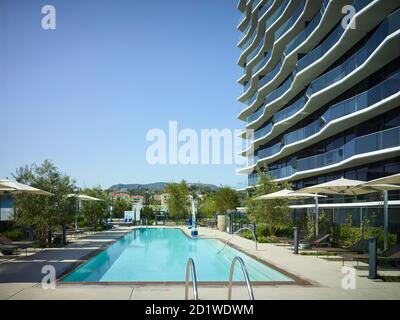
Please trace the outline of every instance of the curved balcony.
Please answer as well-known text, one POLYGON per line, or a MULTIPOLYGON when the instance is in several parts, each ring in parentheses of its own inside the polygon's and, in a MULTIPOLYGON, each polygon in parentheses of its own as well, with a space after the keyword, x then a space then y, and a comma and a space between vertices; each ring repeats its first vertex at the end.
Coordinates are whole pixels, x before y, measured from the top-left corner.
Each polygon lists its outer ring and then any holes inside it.
POLYGON ((260 129, 254 132, 254 140, 256 140, 262 137, 267 134, 271 130, 273 125, 272 122, 268 122, 267 125, 266 125, 260 129))
POLYGON ((314 121, 307 126, 284 135, 282 147, 295 143, 308 138, 316 134, 332 121, 366 108, 400 91, 400 73, 397 74, 384 81, 380 84, 358 95, 336 104, 332 106, 318 119, 314 121))
POLYGON ((244 12, 243 17, 240 18, 237 28, 240 31, 244 31, 247 27, 250 21, 251 15, 250 6, 246 3, 245 7, 244 7, 242 12, 244 12))
POLYGON ((290 1, 288 0, 284 0, 284 4, 283 2, 280 7, 267 19, 265 25, 262 29, 265 30, 264 36, 260 38, 260 42, 258 46, 253 49, 247 54, 245 59, 247 64, 250 64, 252 59, 257 55, 259 54, 261 48, 264 47, 265 39, 267 38, 266 34, 270 29, 273 24, 278 23, 278 20, 280 20, 283 13, 287 10, 290 5, 290 1))
MULTIPOLYGON (((318 142, 316 141, 327 137, 327 132, 330 128, 330 136, 341 131, 340 122, 345 120, 351 125, 355 125, 375 115, 374 110, 380 107, 380 111, 386 111, 397 106, 396 104, 400 98, 400 72, 399 72, 372 88, 360 94, 331 106, 320 118, 314 121, 307 126, 284 135, 280 142, 270 147, 256 151, 257 162, 269 160, 274 161, 289 153, 289 149, 296 145, 298 150, 301 147, 298 142, 307 141, 308 144, 318 142), (284 155, 283 150, 288 151, 284 155), (369 109, 362 113, 364 109, 369 109)), ((249 167, 242 170, 245 172, 252 169, 249 167)), ((295 152, 295 149, 290 152, 295 152)))
MULTIPOLYGON (((297 178, 307 175, 307 171, 312 171, 312 175, 316 174, 320 171, 328 171, 337 170, 340 166, 344 167, 345 165, 349 166, 352 159, 358 158, 358 160, 364 158, 362 162, 365 163, 373 160, 377 160, 377 152, 382 154, 383 158, 387 157, 385 151, 392 153, 393 152, 399 153, 400 149, 400 126, 358 137, 346 143, 341 147, 321 154, 293 161, 291 165, 276 169, 270 171, 274 178, 278 180, 284 180, 297 178)), ((257 175, 251 174, 249 178, 253 186, 258 180, 257 175)))
POLYGON ((368 58, 381 44, 386 37, 400 28, 400 11, 396 11, 381 23, 377 30, 373 34, 362 49, 361 49, 342 64, 333 69, 316 79, 312 81, 310 86, 307 91, 307 95, 310 96, 315 93, 324 89, 334 83, 344 78, 364 63, 368 58))
MULTIPOLYGON (((362 37, 364 33, 374 27, 373 21, 373 17, 377 23, 380 18, 373 15, 373 10, 368 10, 362 19, 357 15, 361 13, 359 11, 353 19, 357 19, 358 26, 362 25, 363 27, 357 27, 357 29, 347 29, 342 35, 339 41, 335 42, 333 46, 326 52, 322 58, 316 61, 306 68, 307 69, 311 67, 315 70, 305 72, 305 68, 301 71, 293 71, 293 80, 291 85, 284 93, 281 89, 279 95, 274 94, 272 97, 277 97, 273 101, 270 97, 267 105, 266 103, 264 114, 262 115, 256 120, 248 125, 250 127, 255 128, 259 126, 266 114, 268 108, 268 114, 273 113, 302 90, 307 83, 312 81, 313 74, 319 71, 319 74, 336 60, 338 54, 340 55, 346 52, 354 41, 358 41, 362 37), (350 38, 355 39, 350 43, 350 38)), ((325 41, 331 42, 334 37, 329 36, 325 41)), ((377 1, 377 5, 381 4, 385 5, 389 3, 377 1)), ((388 7, 382 9, 390 10, 392 8, 388 7)), ((395 24, 391 23, 392 26, 395 28, 395 24)))
POLYGON ((275 33, 274 36, 275 42, 279 41, 280 38, 294 25, 300 16, 302 14, 305 7, 305 0, 302 0, 298 6, 296 8, 292 16, 284 23, 279 28, 275 33))
POLYGON ((251 44, 244 49, 239 58, 237 63, 241 66, 244 66, 244 64, 249 62, 248 56, 252 54, 256 50, 258 46, 260 41, 264 41, 268 30, 274 25, 278 26, 280 22, 284 15, 282 15, 287 8, 293 4, 288 0, 283 0, 283 4, 280 0, 275 0, 270 8, 268 8, 265 14, 259 20, 257 27, 257 32, 255 32, 256 36, 252 41, 251 44), (270 14, 268 17, 268 11, 270 14))
POLYGON ((276 113, 274 115, 271 119, 266 125, 259 129, 255 131, 254 132, 254 141, 256 141, 267 135, 272 129, 275 124, 283 121, 290 117, 303 108, 305 103, 305 100, 304 95, 297 100, 293 103, 276 113))
POLYGON ((303 108, 305 104, 305 98, 306 97, 302 96, 300 98, 293 103, 281 110, 275 113, 274 117, 273 118, 273 123, 278 123, 283 121, 295 114, 303 108))
POLYGON ((239 0, 237 6, 238 10, 241 10, 239 11, 244 12, 246 8, 247 1, 245 0, 239 0))
POLYGON ((317 27, 319 24, 325 11, 326 7, 329 2, 329 0, 325 0, 324 3, 325 5, 322 6, 321 9, 312 19, 302 32, 300 33, 285 46, 284 52, 284 56, 285 56, 289 55, 292 51, 306 41, 306 40, 317 27))
MULTIPOLYGON (((307 27, 301 42, 296 47, 292 47, 291 50, 290 55, 284 55, 282 67, 275 66, 271 75, 267 74, 267 78, 263 77, 263 82, 258 91, 258 95, 265 94, 266 89, 272 89, 273 82, 276 82, 285 78, 293 69, 297 60, 297 53, 301 50, 302 52, 307 51, 312 49, 312 45, 324 37, 327 32, 329 32, 329 28, 332 24, 336 24, 337 19, 340 19, 341 15, 340 10, 341 6, 351 0, 339 0, 336 2, 329 2, 328 0, 324 0, 324 4, 320 9, 320 13, 308 18, 311 19, 310 26, 313 26, 313 29, 307 27), (282 70, 285 69, 285 74, 283 75, 282 70)), ((266 63, 270 60, 272 54, 272 50, 269 50, 264 58, 255 66, 258 72, 266 67, 266 63)), ((254 107, 262 101, 257 102, 259 103, 253 103, 239 113, 238 118, 243 120, 254 107)), ((253 81, 259 77, 257 74, 253 76, 252 81, 253 81)), ((239 81, 247 78, 245 74, 239 81)))
MULTIPOLYGON (((315 13, 320 7, 320 0, 301 0, 294 9, 294 11, 290 17, 276 30, 273 36, 274 42, 272 47, 266 52, 264 47, 269 46, 262 41, 261 41, 259 46, 247 57, 248 65, 245 71, 248 73, 251 71, 252 78, 247 82, 251 82, 250 89, 258 91, 266 82, 261 84, 257 81, 260 76, 259 74, 255 76, 254 74, 261 70, 265 71, 271 65, 275 65, 278 58, 282 56, 285 46, 285 44, 298 34, 304 26, 305 22, 313 17, 315 13), (264 56, 256 65, 252 65, 254 61, 258 60, 261 52, 264 56), (253 57, 257 57, 257 59, 253 59, 253 57)), ((247 94, 251 93, 250 90, 244 93, 238 100, 242 101, 247 94)), ((245 78, 247 78, 247 74, 245 72, 245 78)))
MULTIPOLYGON (((264 67, 265 63, 267 63, 271 56, 272 52, 276 51, 272 46, 269 51, 265 51, 268 46, 270 41, 266 41, 271 38, 275 45, 277 37, 277 31, 279 34, 279 40, 283 42, 283 35, 287 36, 290 34, 285 34, 288 30, 293 28, 300 16, 304 13, 306 0, 302 0, 294 9, 294 13, 279 27, 281 17, 280 15, 286 14, 290 14, 294 6, 290 3, 285 3, 275 12, 272 15, 266 22, 264 39, 261 40, 257 47, 248 54, 246 58, 246 62, 248 66, 245 70, 245 74, 244 77, 247 78, 247 74, 255 67, 252 65, 255 60, 254 58, 262 53, 266 54, 262 60, 256 64, 259 68, 264 67), (274 32, 271 27, 276 23, 278 29, 274 32), (272 35, 268 36, 269 32, 272 35)), ((257 90, 261 87, 255 82, 256 77, 254 77, 248 82, 251 82, 250 88, 253 90, 257 90)), ((238 100, 242 101, 246 96, 252 92, 248 91, 243 94, 238 100)), ((310 3, 310 0, 306 3, 310 3)))
POLYGON ((258 25, 259 11, 261 7, 262 9, 262 4, 264 0, 254 0, 252 3, 250 10, 250 16, 251 22, 247 24, 246 28, 243 31, 244 35, 239 41, 237 45, 239 48, 244 49, 250 45, 254 39, 257 34, 258 30, 258 25))

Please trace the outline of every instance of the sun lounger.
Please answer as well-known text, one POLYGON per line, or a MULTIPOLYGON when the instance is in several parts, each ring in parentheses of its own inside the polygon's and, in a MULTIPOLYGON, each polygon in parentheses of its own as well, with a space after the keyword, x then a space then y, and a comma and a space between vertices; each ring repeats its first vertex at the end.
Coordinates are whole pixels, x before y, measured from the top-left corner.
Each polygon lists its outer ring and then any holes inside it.
POLYGON ((330 234, 323 234, 325 235, 316 236, 311 239, 307 240, 301 240, 299 243, 300 247, 302 245, 308 245, 311 247, 315 248, 325 246, 329 246, 330 244, 330 240, 329 242, 330 236, 330 234))
MULTIPOLYGON (((316 236, 310 239, 306 240, 305 239, 301 240, 300 239, 299 245, 300 247, 304 246, 308 246, 310 249, 324 246, 330 246, 330 240, 329 242, 330 236, 330 234, 323 234, 325 235, 316 236)), ((285 243, 290 244, 293 249, 294 243, 294 241, 292 240, 286 240, 285 243)))
POLYGON ((314 249, 317 253, 317 259, 319 255, 320 252, 322 256, 325 253, 335 253, 339 254, 342 259, 343 265, 346 258, 347 257, 356 254, 364 253, 368 251, 368 239, 361 239, 351 246, 350 246, 346 248, 341 248, 327 247, 323 248, 317 247, 314 249))
POLYGON ((0 236, 0 250, 3 254, 8 255, 13 254, 14 251, 17 251, 17 256, 20 249, 21 250, 25 250, 27 256, 27 250, 28 248, 33 246, 34 242, 29 241, 25 242, 16 242, 11 240, 4 236, 0 236))
MULTIPOLYGON (((381 262, 400 262, 400 246, 398 243, 397 245, 379 255, 378 255, 377 259, 378 263, 381 262)), ((358 266, 360 261, 361 262, 368 263, 369 261, 369 255, 367 254, 359 254, 353 256, 353 260, 358 262, 357 263, 357 267, 358 266)))

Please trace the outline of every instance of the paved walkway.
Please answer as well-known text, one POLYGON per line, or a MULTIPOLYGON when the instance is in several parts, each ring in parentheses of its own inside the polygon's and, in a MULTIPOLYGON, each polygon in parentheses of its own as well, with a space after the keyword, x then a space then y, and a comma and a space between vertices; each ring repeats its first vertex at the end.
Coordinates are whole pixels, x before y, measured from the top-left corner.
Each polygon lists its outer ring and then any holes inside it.
MULTIPOLYGON (((61 249, 48 249, 31 256, 20 258, 0 264, 0 299, 117 299, 121 300, 134 299, 184 299, 184 285, 157 286, 153 285, 91 285, 59 284, 55 290, 44 290, 40 283, 42 276, 40 271, 42 266, 50 263, 56 266, 58 276, 72 268, 78 263, 96 253, 104 246, 124 235, 128 230, 120 230, 100 233, 84 238, 61 249)), ((235 235, 231 241, 236 247, 270 263, 312 283, 308 286, 294 285, 282 285, 260 286, 254 287, 255 299, 400 299, 400 283, 386 283, 367 279, 365 266, 357 270, 356 285, 356 290, 346 290, 342 288, 342 263, 338 261, 330 261, 312 256, 293 255, 288 248, 270 244, 259 244, 257 252, 253 242, 235 235)), ((227 288, 223 286, 199 286, 199 293, 200 299, 224 299, 227 295, 227 288)), ((230 235, 218 231, 205 228, 199 228, 200 235, 225 240, 229 239, 230 235)), ((245 286, 238 286, 233 289, 233 299, 247 299, 247 294, 245 286)), ((352 262, 347 262, 346 266, 352 267, 352 262)), ((187 228, 183 228, 184 232, 188 233, 187 228)))

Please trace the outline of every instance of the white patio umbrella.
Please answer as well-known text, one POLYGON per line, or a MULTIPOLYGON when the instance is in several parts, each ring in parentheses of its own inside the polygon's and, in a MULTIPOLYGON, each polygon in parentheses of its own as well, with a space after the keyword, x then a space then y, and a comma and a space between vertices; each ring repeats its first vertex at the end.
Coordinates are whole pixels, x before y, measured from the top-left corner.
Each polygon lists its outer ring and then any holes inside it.
POLYGON ((70 194, 66 196, 69 198, 74 197, 81 201, 102 201, 102 200, 97 198, 82 194, 70 194))
POLYGON ((307 193, 301 193, 295 192, 292 190, 286 189, 282 189, 282 190, 272 193, 260 196, 255 199, 260 200, 264 200, 273 199, 286 198, 295 200, 297 199, 301 199, 315 197, 325 197, 327 196, 317 194, 307 193))
POLYGON ((260 196, 255 199, 258 200, 279 199, 290 199, 294 200, 310 198, 314 198, 315 204, 315 233, 317 237, 318 235, 319 214, 318 203, 318 198, 326 197, 327 196, 317 194, 309 193, 295 192, 292 190, 286 189, 282 189, 282 190, 272 193, 260 196))
POLYGON ((44 195, 48 196, 53 195, 52 193, 39 189, 20 183, 19 182, 6 179, 2 179, 1 181, 0 179, 0 193, 22 194, 44 195))
MULTIPOLYGON (((104 201, 102 200, 97 198, 82 194, 68 194, 67 197, 70 198, 77 198, 78 200, 78 206, 80 209, 81 205, 81 202, 84 201, 104 201)), ((75 230, 79 229, 78 228, 77 221, 77 215, 75 215, 75 230)))
POLYGON ((302 193, 306 192, 312 193, 335 194, 352 195, 356 195, 358 194, 354 188, 360 185, 365 183, 365 181, 347 179, 342 177, 342 178, 312 186, 308 187, 295 191, 295 193, 302 193))
POLYGON ((396 174, 380 178, 369 181, 368 183, 375 184, 400 184, 400 173, 396 174))
POLYGON ((384 191, 384 209, 386 213, 384 215, 384 231, 386 240, 385 243, 385 249, 387 249, 387 239, 388 215, 387 213, 388 209, 387 190, 391 190, 400 189, 400 187, 395 185, 372 183, 359 180, 354 180, 346 179, 342 177, 342 178, 316 185, 308 187, 295 191, 300 193, 305 192, 315 192, 329 194, 357 195, 359 195, 376 192, 380 192, 384 191))

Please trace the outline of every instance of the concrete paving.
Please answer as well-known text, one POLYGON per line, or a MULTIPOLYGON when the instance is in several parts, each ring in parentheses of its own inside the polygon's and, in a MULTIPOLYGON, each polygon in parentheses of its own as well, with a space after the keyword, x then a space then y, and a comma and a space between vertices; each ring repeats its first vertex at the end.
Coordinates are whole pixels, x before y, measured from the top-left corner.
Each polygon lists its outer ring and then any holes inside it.
MULTIPOLYGON (((88 300, 95 299, 142 300, 184 299, 184 285, 93 285, 71 284, 57 284, 57 289, 43 289, 40 283, 42 276, 40 272, 42 266, 50 261, 56 264, 57 277, 81 261, 85 260, 102 248, 125 234, 130 229, 123 229, 114 231, 99 233, 82 239, 61 249, 49 249, 27 257, 21 257, 12 261, 0 263, 0 299, 83 299, 88 300)), ((388 283, 367 279, 367 267, 363 265, 356 269, 355 288, 347 290, 342 287, 343 276, 341 261, 331 261, 313 256, 294 255, 288 248, 272 244, 259 244, 256 251, 254 242, 235 235, 230 241, 235 247, 309 282, 312 285, 300 285, 296 284, 282 285, 254 286, 255 299, 400 299, 400 283, 388 283)), ((199 299, 227 299, 227 286, 207 286, 199 285, 199 299)), ((226 242, 231 236, 225 233, 205 228, 199 228, 199 234, 203 237, 217 238, 226 242)), ((248 299, 246 286, 235 286, 232 295, 234 299, 248 299)), ((379 272, 391 275, 400 275, 399 270, 387 270, 379 272)), ((354 267, 353 262, 346 262, 346 267, 354 267)), ((181 228, 185 233, 189 234, 187 228, 181 228)))

